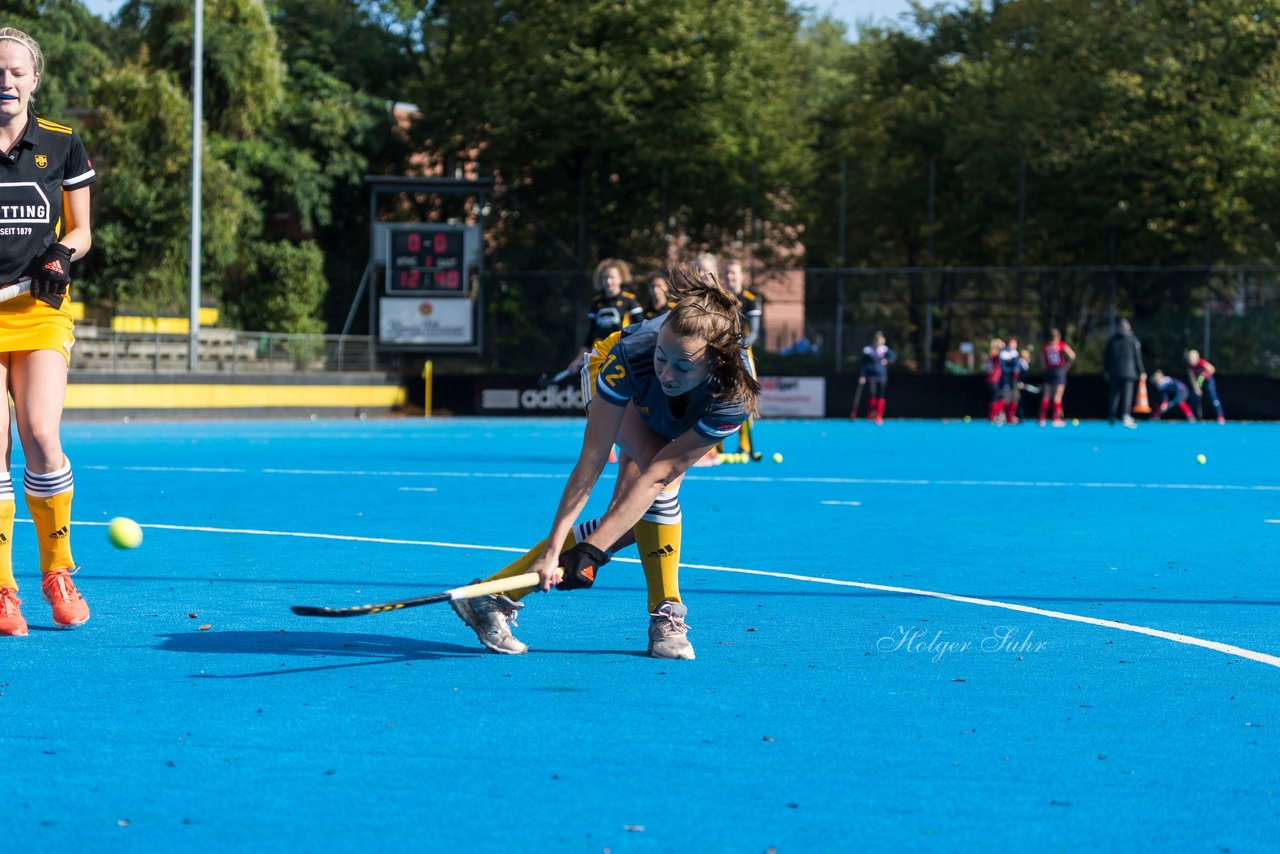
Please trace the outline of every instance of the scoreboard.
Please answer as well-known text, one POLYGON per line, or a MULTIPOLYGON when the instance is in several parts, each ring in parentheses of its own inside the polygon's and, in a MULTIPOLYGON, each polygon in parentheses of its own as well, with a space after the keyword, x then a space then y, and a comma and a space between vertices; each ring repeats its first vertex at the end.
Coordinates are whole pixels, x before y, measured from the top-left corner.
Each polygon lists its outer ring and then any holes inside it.
POLYGON ((465 226, 413 223, 390 226, 387 231, 386 278, 386 294, 393 295, 467 296, 469 292, 465 232, 465 226))

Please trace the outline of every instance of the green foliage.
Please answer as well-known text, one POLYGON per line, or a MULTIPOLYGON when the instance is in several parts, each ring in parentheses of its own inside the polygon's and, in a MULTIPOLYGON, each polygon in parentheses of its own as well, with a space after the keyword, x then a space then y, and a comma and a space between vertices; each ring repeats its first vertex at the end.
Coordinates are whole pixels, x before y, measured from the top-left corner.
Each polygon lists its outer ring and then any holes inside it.
POLYGON ((36 97, 35 108, 40 115, 71 122, 74 113, 90 106, 91 101, 88 97, 92 84, 111 63, 109 30, 106 24, 88 12, 79 0, 12 0, 6 7, 2 25, 15 27, 29 34, 38 42, 45 57, 45 68, 36 97))
POLYGON ((295 243, 288 241, 256 241, 249 246, 245 269, 228 292, 227 308, 241 327, 257 331, 314 334, 323 333, 324 327, 318 316, 318 310, 328 285, 323 275, 324 256, 314 242, 295 243))
MULTIPOLYGON (((274 331, 315 330, 321 316, 343 318, 364 264, 368 226, 363 174, 421 172, 425 167, 498 179, 490 227, 491 269, 589 269, 600 256, 621 255, 641 268, 704 248, 752 252, 775 265, 850 266, 1164 265, 1275 261, 1280 213, 1280 9, 1272 0, 1188 4, 1174 0, 1030 0, 914 7, 909 27, 862 27, 853 41, 840 25, 779 0, 205 0, 203 286, 236 321, 274 331), (395 126, 388 104, 413 101, 422 112, 406 138, 395 126), (848 169, 847 228, 838 235, 840 166, 848 169), (936 178, 931 230, 928 208, 930 164, 936 178), (1019 176, 1025 176, 1025 216, 1019 218, 1019 176)), ((82 293, 157 310, 185 310, 189 209, 192 4, 187 0, 130 0, 109 25, 88 14, 79 0, 9 0, 5 20, 40 39, 48 59, 38 110, 81 128, 102 180, 94 189, 95 251, 77 270, 82 293)), ((927 307, 932 306, 936 365, 956 337, 992 334, 974 326, 1062 326, 1069 336, 1096 330, 1112 284, 1107 274, 956 275, 908 275, 845 299, 848 322, 893 322, 900 351, 921 359, 927 307)), ((1221 286, 1200 272, 1118 277, 1119 306, 1173 348, 1221 286)), ((537 342, 535 326, 579 311, 568 299, 535 322, 523 306, 550 285, 516 276, 489 285, 490 319, 508 342, 537 342)), ((1251 320, 1231 318, 1222 326, 1270 354, 1275 348, 1251 320)), ((458 215, 418 198, 406 208, 419 217, 458 215)), ((837 282, 812 280, 828 301, 837 282)))
POLYGON ((423 76, 414 97, 428 108, 417 131, 422 144, 443 154, 446 165, 475 159, 480 173, 502 176, 503 242, 512 248, 526 247, 521 262, 565 265, 566 256, 587 267, 600 257, 617 254, 651 262, 665 257, 664 230, 684 232, 696 242, 722 243, 735 237, 754 194, 759 214, 767 214, 772 194, 793 184, 804 172, 809 134, 801 112, 795 36, 799 19, 779 0, 752 0, 731 4, 700 0, 591 0, 579 3, 487 2, 434 5, 414 22, 423 31, 423 76))

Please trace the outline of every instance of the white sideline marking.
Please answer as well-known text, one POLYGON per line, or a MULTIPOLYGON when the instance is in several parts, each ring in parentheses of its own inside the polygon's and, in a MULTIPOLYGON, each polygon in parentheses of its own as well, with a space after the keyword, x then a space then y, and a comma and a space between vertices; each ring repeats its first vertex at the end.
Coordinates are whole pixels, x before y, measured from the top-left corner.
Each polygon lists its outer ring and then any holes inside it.
MULTIPOLYGON (((1019 612, 1150 636, 1192 646, 1196 646, 1280 668, 1280 657, 1228 644, 1148 627, 1011 603, 928 590, 733 567, 685 563, 685 568, 766 577, 927 597, 1019 612)), ((141 528, 150 529, 335 540, 387 544, 429 546, 445 548, 521 553, 528 549, 471 544, 317 533, 191 526, 151 523, 140 523, 141 528)), ((93 521, 89 522, 73 522, 74 525, 107 526, 109 522, 93 521)), ((620 562, 638 564, 640 560, 632 558, 614 558, 620 562)))
MULTIPOLYGON (((1131 482, 1018 481, 1014 480, 859 478, 827 477, 783 477, 710 474, 691 471, 685 477, 692 480, 768 483, 805 483, 851 485, 881 485, 1044 488, 1049 487, 1071 487, 1097 489, 1147 489, 1280 492, 1280 485, 1201 484, 1175 483, 1131 482)), ((106 471, 114 470, 148 472, 241 473, 326 476, 425 477, 524 479, 566 479, 563 473, 514 473, 508 472, 361 470, 323 470, 270 468, 258 469, 189 467, 81 465, 77 468, 106 471)), ((601 477, 607 478, 615 475, 607 469, 601 477)))
POLYGON ((438 492, 438 489, 433 487, 399 487, 399 491, 422 492, 438 492))
POLYGON ((857 501, 822 500, 820 504, 825 505, 848 506, 861 506, 863 502, 857 501))
POLYGON ((1280 524, 1280 519, 1267 519, 1263 521, 1270 524, 1280 524))
POLYGON ((1142 626, 1012 603, 919 589, 830 579, 792 574, 720 566, 685 564, 686 568, 751 575, 756 575, 815 583, 921 596, 1020 612, 1151 636, 1189 645, 1201 647, 1280 668, 1280 657, 1228 644, 1142 626))

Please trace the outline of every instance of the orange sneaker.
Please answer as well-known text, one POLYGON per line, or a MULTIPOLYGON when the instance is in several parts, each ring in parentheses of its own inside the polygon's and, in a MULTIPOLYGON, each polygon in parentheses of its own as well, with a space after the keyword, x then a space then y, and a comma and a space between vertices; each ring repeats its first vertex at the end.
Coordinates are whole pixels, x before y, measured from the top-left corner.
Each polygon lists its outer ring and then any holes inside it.
POLYGON ((52 605, 54 625, 68 628, 83 624, 89 619, 90 613, 86 602, 69 577, 73 571, 63 569, 45 573, 42 577, 41 585, 43 598, 52 605))
POLYGON ((20 611, 21 600, 17 598, 16 591, 8 587, 0 587, 0 636, 24 636, 28 634, 27 625, 20 611))

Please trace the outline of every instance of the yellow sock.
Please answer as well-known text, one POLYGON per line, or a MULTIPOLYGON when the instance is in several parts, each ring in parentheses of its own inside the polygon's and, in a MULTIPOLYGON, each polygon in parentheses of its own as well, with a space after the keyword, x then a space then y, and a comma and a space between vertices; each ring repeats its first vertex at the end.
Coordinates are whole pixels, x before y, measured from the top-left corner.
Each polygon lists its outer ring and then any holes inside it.
POLYGON ((70 545, 71 506, 74 489, 70 463, 65 461, 63 469, 47 474, 35 474, 28 470, 24 477, 24 490, 26 502, 33 519, 37 537, 41 574, 75 567, 70 545))
MULTIPOLYGON (((512 563, 483 580, 488 581, 512 577, 527 573, 545 547, 548 540, 544 539, 512 563)), ((528 594, 534 591, 537 587, 529 587, 507 592, 505 595, 513 600, 518 601, 528 594)), ((566 538, 562 551, 572 547, 577 543, 571 532, 566 538)))
POLYGON ((648 607, 650 614, 665 600, 680 602, 678 575, 682 524, 661 524, 642 519, 633 529, 646 581, 648 593, 648 607))
POLYGON ((15 513, 15 502, 11 495, 7 500, 0 500, 0 587, 8 587, 16 591, 18 587, 12 568, 12 541, 15 513))

